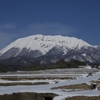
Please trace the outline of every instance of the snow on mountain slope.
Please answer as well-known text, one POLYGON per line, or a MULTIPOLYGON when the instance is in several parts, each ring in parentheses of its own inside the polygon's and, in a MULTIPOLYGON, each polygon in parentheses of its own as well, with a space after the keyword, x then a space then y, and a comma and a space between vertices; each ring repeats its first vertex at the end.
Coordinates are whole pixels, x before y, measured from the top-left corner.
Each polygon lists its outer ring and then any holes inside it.
MULTIPOLYGON (((45 54, 54 47, 58 46, 65 47, 71 49, 75 49, 75 48, 79 49, 84 46, 91 46, 91 45, 84 41, 83 40, 72 37, 62 36, 58 35, 54 36, 50 36, 49 34, 49 36, 41 35, 34 35, 30 36, 18 39, 6 47, 0 51, 0 53, 1 55, 6 52, 12 48, 18 48, 19 50, 18 54, 19 53, 25 48, 29 50, 29 51, 34 50, 32 51, 37 50, 38 50, 42 53, 45 54)), ((66 49, 64 49, 65 51, 63 52, 66 52, 66 49)))

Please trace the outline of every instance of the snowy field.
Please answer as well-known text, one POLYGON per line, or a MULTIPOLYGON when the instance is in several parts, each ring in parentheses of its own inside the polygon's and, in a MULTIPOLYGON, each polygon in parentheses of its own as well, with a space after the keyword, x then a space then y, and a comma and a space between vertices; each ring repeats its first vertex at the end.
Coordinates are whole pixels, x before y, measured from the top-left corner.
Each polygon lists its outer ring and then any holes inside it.
POLYGON ((100 90, 99 92, 98 88, 91 90, 93 89, 87 90, 78 90, 78 89, 74 91, 69 91, 69 89, 53 89, 51 88, 62 86, 66 86, 77 84, 87 83, 85 84, 90 85, 91 83, 91 81, 98 81, 97 87, 99 87, 100 79, 100 74, 99 69, 83 69, 79 68, 77 69, 57 69, 51 70, 39 71, 23 72, 19 72, 21 71, 10 73, 12 72, 4 73, 0 73, 0 84, 3 83, 14 83, 18 82, 20 83, 24 83, 31 82, 29 83, 42 82, 47 82, 50 84, 30 85, 20 85, 4 86, 0 86, 0 93, 1 95, 5 94, 9 94, 21 92, 28 92, 45 93, 54 93, 60 95, 56 97, 52 100, 65 100, 65 98, 75 96, 99 96, 100 94, 100 90), (88 73, 89 73, 92 72, 92 76, 87 77, 88 73), (15 78, 15 80, 12 80, 10 79, 15 78), (21 80, 16 80, 16 79, 20 78, 19 79, 21 80))

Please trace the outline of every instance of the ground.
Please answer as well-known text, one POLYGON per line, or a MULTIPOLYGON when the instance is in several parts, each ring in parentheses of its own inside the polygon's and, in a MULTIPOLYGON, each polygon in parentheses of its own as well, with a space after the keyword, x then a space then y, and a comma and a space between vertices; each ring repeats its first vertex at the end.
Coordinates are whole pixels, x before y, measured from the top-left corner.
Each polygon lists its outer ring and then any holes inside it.
MULTIPOLYGON (((58 69, 41 71, 27 72, 19 72, 21 71, 16 72, 0 73, 0 94, 2 95, 6 94, 9 95, 15 93, 22 93, 26 92, 30 93, 34 92, 35 93, 53 93, 57 95, 57 96, 54 97, 53 100, 75 100, 73 98, 69 99, 69 97, 72 97, 77 96, 77 99, 80 96, 86 96, 87 98, 92 96, 93 97, 98 96, 99 98, 100 92, 100 74, 99 69, 87 69, 77 68, 75 69, 58 69), (92 76, 87 77, 89 72, 92 72, 92 76), (94 88, 91 87, 95 84, 97 86, 94 88)), ((98 100, 97 98, 96 100, 98 100)))

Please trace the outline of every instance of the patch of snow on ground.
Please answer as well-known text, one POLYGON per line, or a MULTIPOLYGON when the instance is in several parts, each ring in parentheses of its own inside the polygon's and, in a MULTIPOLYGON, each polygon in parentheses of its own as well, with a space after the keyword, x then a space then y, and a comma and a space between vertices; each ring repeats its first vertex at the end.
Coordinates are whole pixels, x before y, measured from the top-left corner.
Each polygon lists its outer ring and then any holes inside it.
MULTIPOLYGON (((60 95, 56 97, 52 100, 65 100, 65 98, 75 96, 98 96, 100 95, 100 91, 96 90, 98 89, 93 90, 89 90, 69 92, 63 89, 64 90, 59 89, 53 90, 51 88, 60 86, 71 85, 85 83, 89 84, 90 81, 94 80, 98 80, 100 77, 100 72, 96 72, 91 76, 87 77, 87 76, 86 72, 84 75, 84 73, 82 74, 76 73, 78 74, 73 73, 75 74, 71 73, 73 74, 69 73, 71 74, 41 74, 42 75, 51 76, 49 75, 53 76, 54 75, 54 78, 56 76, 67 75, 71 76, 72 75, 76 75, 76 78, 73 80, 62 80, 58 79, 52 80, 46 79, 48 80, 23 80, 22 82, 33 82, 31 83, 38 82, 48 82, 51 84, 39 85, 30 85, 32 86, 26 85, 10 86, 0 86, 0 93, 1 95, 5 94, 9 94, 21 92, 30 92, 45 93, 54 93, 60 95), (58 81, 57 83, 55 82, 58 81)), ((0 83, 2 83, 13 82, 13 81, 3 80, 1 78, 0 83)), ((12 75, 14 76, 15 75, 15 76, 19 74, 8 74, 9 75, 5 75, 7 76, 12 75)), ((26 75, 30 76, 32 75, 33 77, 33 74, 27 74, 26 75)), ((4 73, 3 75, 0 75, 0 77, 5 76, 4 73)), ((19 82, 21 81, 14 81, 15 82, 19 82)), ((24 75, 23 73, 22 76, 24 75)), ((39 75, 38 73, 37 75, 39 75)))

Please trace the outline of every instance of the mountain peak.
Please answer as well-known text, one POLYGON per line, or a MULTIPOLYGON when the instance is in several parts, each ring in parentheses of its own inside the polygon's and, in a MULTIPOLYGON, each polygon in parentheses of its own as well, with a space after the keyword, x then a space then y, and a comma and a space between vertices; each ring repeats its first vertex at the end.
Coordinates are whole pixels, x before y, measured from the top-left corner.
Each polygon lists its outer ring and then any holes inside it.
POLYGON ((94 62, 99 62, 100 56, 100 46, 93 46, 89 44, 81 39, 80 39, 73 37, 64 36, 58 35, 53 36, 49 35, 43 35, 39 34, 37 35, 33 35, 26 37, 17 39, 17 40, 10 44, 6 47, 0 51, 0 59, 8 59, 13 58, 13 57, 17 59, 18 57, 27 58, 25 59, 29 58, 33 60, 34 59, 41 59, 45 64, 46 62, 45 60, 49 61, 53 60, 64 59, 67 61, 69 61, 71 59, 75 59, 83 61, 94 62))
POLYGON ((80 39, 74 38, 76 37, 72 37, 57 35, 53 36, 49 35, 48 36, 39 34, 38 35, 34 35, 18 39, 6 47, 0 51, 1 54, 6 52, 7 51, 12 48, 19 48, 20 50, 20 51, 24 48, 26 48, 30 50, 38 50, 44 54, 46 53, 51 49, 56 46, 63 46, 67 48, 72 49, 76 48, 76 47, 80 49, 81 47, 85 46, 89 46, 91 45, 86 42, 80 39))

